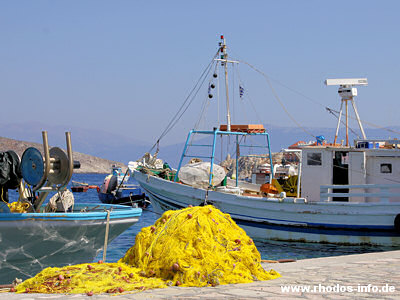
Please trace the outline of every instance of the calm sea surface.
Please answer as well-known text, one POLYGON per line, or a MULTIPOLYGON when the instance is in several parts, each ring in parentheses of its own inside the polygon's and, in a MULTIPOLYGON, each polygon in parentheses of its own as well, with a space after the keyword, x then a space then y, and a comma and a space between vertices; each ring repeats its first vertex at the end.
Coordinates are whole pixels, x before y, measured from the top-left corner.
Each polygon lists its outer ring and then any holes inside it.
MULTIPOLYGON (((254 241, 263 259, 299 259, 321 257, 382 251, 395 250, 400 248, 377 247, 368 246, 340 246, 324 244, 285 242, 270 241, 268 242, 254 241)), ((146 227, 152 225, 160 216, 152 212, 151 205, 148 210, 144 210, 139 222, 132 226, 108 245, 107 254, 107 262, 114 262, 121 258, 129 248, 133 246, 136 235, 142 227, 146 227)), ((72 180, 97 185, 101 185, 105 176, 104 174, 74 174, 72 180)), ((99 203, 96 190, 89 190, 85 193, 74 193, 75 198, 75 202, 99 203)), ((19 195, 10 189, 9 196, 11 201, 16 200, 19 195)), ((101 252, 95 260, 103 259, 101 252)), ((135 183, 131 178, 129 183, 135 183)))

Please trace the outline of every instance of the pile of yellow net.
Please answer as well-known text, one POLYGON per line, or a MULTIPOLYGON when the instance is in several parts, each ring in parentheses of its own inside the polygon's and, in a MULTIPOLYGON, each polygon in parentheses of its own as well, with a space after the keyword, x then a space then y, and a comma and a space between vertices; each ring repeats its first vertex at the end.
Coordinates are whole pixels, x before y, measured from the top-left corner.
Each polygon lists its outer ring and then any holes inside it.
POLYGON ((180 286, 215 286, 220 284, 239 283, 246 283, 258 280, 265 280, 277 278, 279 274, 273 270, 265 271, 260 264, 261 258, 259 252, 251 239, 247 235, 230 217, 212 206, 190 207, 181 210, 165 212, 159 220, 152 226, 144 228, 137 234, 134 246, 116 263, 104 263, 84 264, 59 268, 49 268, 45 269, 33 278, 27 280, 16 288, 18 292, 55 293, 94 293, 134 291, 140 291, 151 288, 160 288, 173 285, 180 286))

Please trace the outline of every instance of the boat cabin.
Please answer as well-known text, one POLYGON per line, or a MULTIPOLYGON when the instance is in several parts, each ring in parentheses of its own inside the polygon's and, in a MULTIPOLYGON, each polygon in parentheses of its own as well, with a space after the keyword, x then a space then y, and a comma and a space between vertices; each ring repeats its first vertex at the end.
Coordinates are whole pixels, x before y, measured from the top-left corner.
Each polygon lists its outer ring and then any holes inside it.
POLYGON ((301 197, 307 198, 309 202, 324 201, 369 202, 377 202, 381 200, 391 202, 400 202, 400 151, 397 146, 397 140, 362 140, 360 141, 355 141, 355 147, 335 146, 310 146, 302 148, 301 181, 301 197))

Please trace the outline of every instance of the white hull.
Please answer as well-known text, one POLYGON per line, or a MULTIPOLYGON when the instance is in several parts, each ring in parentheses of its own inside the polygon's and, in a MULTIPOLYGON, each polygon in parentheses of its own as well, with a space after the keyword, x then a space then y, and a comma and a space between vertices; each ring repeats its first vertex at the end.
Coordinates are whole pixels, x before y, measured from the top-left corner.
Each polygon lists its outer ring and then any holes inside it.
MULTIPOLYGON (((17 218, 8 220, 0 214, 0 284, 7 284, 12 282, 16 277, 24 279, 31 277, 46 267, 53 266, 61 266, 80 263, 91 262, 103 248, 105 237, 106 223, 106 211, 96 212, 94 216, 89 213, 61 213, 45 214, 41 217, 33 213, 31 218, 28 214, 16 214, 17 218), (46 215, 52 216, 46 219, 46 215)), ((127 229, 138 221, 141 214, 140 208, 125 212, 121 209, 122 214, 110 214, 108 243, 110 242, 127 229)))
POLYGON ((307 203, 303 198, 287 198, 280 200, 272 198, 251 197, 213 191, 206 192, 206 190, 164 180, 158 177, 152 176, 135 171, 134 176, 151 200, 155 210, 160 212, 171 209, 177 209, 191 205, 202 205, 207 198, 207 203, 212 204, 224 212, 229 214, 252 238, 291 241, 314 242, 342 244, 363 244, 393 246, 400 246, 400 232, 396 232, 394 225, 394 219, 400 212, 400 203, 366 203, 344 202, 323 202, 307 203))

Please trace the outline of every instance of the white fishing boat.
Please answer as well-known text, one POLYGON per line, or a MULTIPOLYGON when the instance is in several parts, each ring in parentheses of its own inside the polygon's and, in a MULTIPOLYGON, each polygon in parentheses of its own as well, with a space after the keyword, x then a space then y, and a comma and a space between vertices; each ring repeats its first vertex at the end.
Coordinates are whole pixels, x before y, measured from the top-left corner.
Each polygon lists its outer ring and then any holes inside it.
MULTIPOLYGON (((400 152, 397 140, 367 139, 364 132, 353 98, 357 94, 356 85, 367 85, 367 79, 347 79, 327 80, 326 85, 339 85, 339 94, 343 97, 334 144, 328 144, 319 138, 314 146, 305 146, 301 148, 301 157, 294 195, 289 197, 285 192, 277 193, 274 184, 274 173, 269 176, 271 182, 260 185, 239 181, 239 159, 246 154, 244 141, 253 138, 264 139, 264 145, 258 146, 264 158, 268 158, 270 170, 274 170, 271 154, 269 137, 262 125, 231 125, 228 92, 226 92, 227 114, 227 124, 209 131, 199 130, 190 130, 178 168, 174 176, 159 176, 161 170, 152 168, 151 161, 143 161, 134 173, 134 177, 149 197, 155 210, 159 212, 188 206, 211 204, 228 214, 255 239, 262 239, 343 244, 364 244, 394 246, 400 246, 400 152), (235 144, 236 154, 236 175, 234 180, 216 181, 216 168, 215 159, 218 142, 228 135, 235 144), (349 103, 353 106, 363 138, 355 141, 351 146, 348 141, 348 134, 346 126, 346 144, 336 144, 344 104, 347 125, 349 103), (200 182, 196 172, 190 170, 190 164, 183 167, 184 161, 194 157, 210 160, 205 168, 208 182, 200 182), (210 136, 211 143, 206 144, 202 138, 199 143, 193 140, 193 135, 210 136), (190 149, 209 149, 209 154, 193 155, 190 149)), ((225 40, 222 36, 219 51, 222 56, 213 60, 225 69, 225 82, 227 86, 227 65, 237 63, 227 57, 225 40)))
POLYGON ((67 148, 68 156, 61 148, 54 147, 49 150, 47 139, 47 133, 43 131, 44 159, 37 148, 26 148, 20 163, 18 156, 13 152, 2 153, 2 176, 0 209, 0 284, 10 284, 15 278, 26 279, 35 275, 43 269, 50 266, 55 267, 88 262, 92 262, 102 249, 104 258, 106 258, 107 244, 139 220, 142 210, 138 208, 118 205, 79 203, 74 203, 72 193, 65 188, 71 178, 74 166, 69 132, 67 135, 67 148), (19 188, 20 199, 15 202, 9 203, 5 195, 8 188, 13 189, 19 188), (54 196, 50 199, 47 205, 42 204, 50 192, 55 192, 54 196), (24 182, 29 184, 31 188, 24 188, 24 182))

